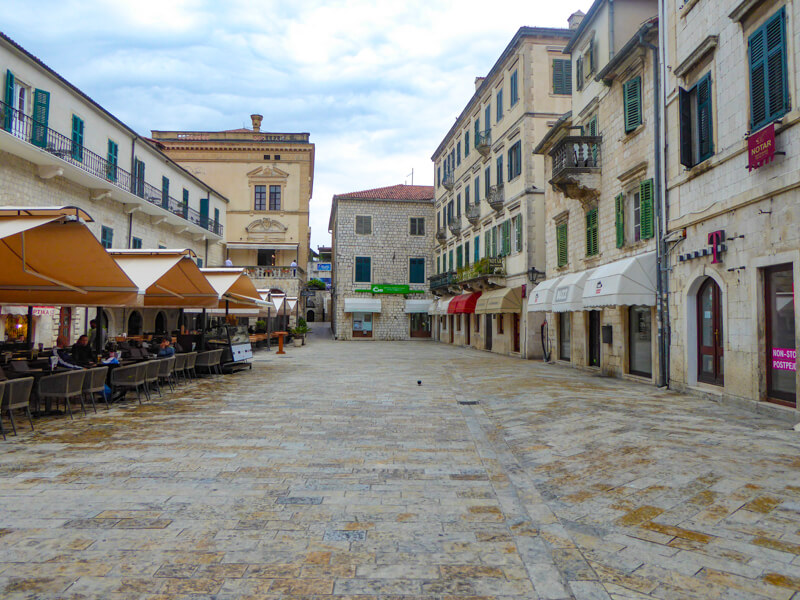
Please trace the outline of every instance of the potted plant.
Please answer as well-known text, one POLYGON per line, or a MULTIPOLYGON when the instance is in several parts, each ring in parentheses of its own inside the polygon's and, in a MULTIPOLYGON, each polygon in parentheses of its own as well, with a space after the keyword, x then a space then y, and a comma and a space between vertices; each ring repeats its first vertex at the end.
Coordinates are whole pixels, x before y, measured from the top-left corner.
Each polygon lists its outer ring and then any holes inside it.
POLYGON ((255 332, 258 333, 266 333, 266 321, 264 320, 257 320, 255 324, 255 332))
POLYGON ((298 324, 295 328, 291 329, 290 333, 294 336, 293 341, 295 347, 299 347, 304 344, 305 340, 305 336, 310 330, 306 324, 302 323, 303 324, 298 324))

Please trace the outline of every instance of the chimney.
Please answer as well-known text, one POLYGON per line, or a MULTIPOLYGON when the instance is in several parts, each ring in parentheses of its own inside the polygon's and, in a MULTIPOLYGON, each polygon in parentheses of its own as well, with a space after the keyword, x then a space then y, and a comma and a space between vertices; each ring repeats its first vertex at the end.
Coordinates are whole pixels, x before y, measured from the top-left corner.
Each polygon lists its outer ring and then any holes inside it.
POLYGON ((579 10, 570 15, 568 18, 569 29, 575 31, 580 26, 585 15, 586 14, 579 10))
POLYGON ((475 80, 475 90, 477 91, 483 83, 485 81, 485 77, 476 77, 475 80))
POLYGON ((258 132, 260 131, 261 124, 264 116, 257 114, 252 114, 251 117, 252 123, 252 127, 253 131, 258 132))

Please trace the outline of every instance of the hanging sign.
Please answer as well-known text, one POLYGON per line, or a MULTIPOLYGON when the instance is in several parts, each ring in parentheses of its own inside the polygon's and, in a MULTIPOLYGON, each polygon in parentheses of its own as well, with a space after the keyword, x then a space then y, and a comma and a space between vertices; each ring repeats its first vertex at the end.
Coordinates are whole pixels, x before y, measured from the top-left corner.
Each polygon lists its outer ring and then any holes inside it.
POLYGON ((33 306, 33 316, 55 316, 57 311, 55 307, 47 306, 33 306))
POLYGON ((748 170, 751 171, 760 167, 772 161, 775 155, 775 127, 773 123, 747 138, 748 150, 748 170))
POLYGON ((400 294, 404 295, 409 294, 424 294, 425 290, 412 290, 408 284, 374 284, 368 289, 357 289, 353 291, 356 292, 378 294, 400 294))
POLYGON ((289 310, 294 310, 294 309, 297 303, 297 299, 288 299, 286 300, 289 310))
POLYGON ((274 296, 273 298, 272 296, 272 301, 275 306, 277 310, 280 310, 284 300, 284 297, 280 296, 274 296))

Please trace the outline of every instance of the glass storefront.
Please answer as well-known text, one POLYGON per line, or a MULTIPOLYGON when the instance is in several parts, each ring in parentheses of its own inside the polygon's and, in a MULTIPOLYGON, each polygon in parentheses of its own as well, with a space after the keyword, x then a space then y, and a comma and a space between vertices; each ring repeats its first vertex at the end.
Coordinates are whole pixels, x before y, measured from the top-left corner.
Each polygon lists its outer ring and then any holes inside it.
POLYGON ((796 404, 796 366, 797 350, 795 342, 795 316, 792 265, 788 264, 770 268, 765 271, 767 346, 767 369, 768 397, 793 404, 796 404))
POLYGON ((372 337, 373 321, 373 313, 361 313, 355 312, 353 315, 353 337, 372 337))
POLYGON ((570 361, 571 359, 570 351, 571 347, 571 332, 570 313, 559 313, 558 316, 559 350, 559 360, 570 361))
POLYGON ((413 313, 409 315, 410 317, 410 337, 431 337, 430 317, 425 313, 413 313))
POLYGON ((652 377, 652 328, 651 309, 646 306, 632 306, 629 310, 629 373, 646 377, 652 377))

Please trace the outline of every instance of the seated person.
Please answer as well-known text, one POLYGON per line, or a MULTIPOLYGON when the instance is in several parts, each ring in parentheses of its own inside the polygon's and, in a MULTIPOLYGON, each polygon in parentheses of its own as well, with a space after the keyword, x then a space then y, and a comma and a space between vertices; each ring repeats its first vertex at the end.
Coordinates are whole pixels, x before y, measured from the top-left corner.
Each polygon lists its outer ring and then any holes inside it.
POLYGON ((165 338, 161 342, 158 352, 157 356, 160 358, 167 358, 171 357, 175 355, 175 350, 170 344, 170 340, 165 338))
POLYGON ((65 336, 57 336, 55 352, 54 353, 58 358, 57 367, 72 369, 81 369, 79 365, 74 364, 72 356, 66 348, 67 344, 67 340, 65 336))
POLYGON ((94 358, 92 349, 89 345, 87 335, 81 335, 72 347, 72 356, 73 362, 79 365, 86 365, 92 363, 94 358))

